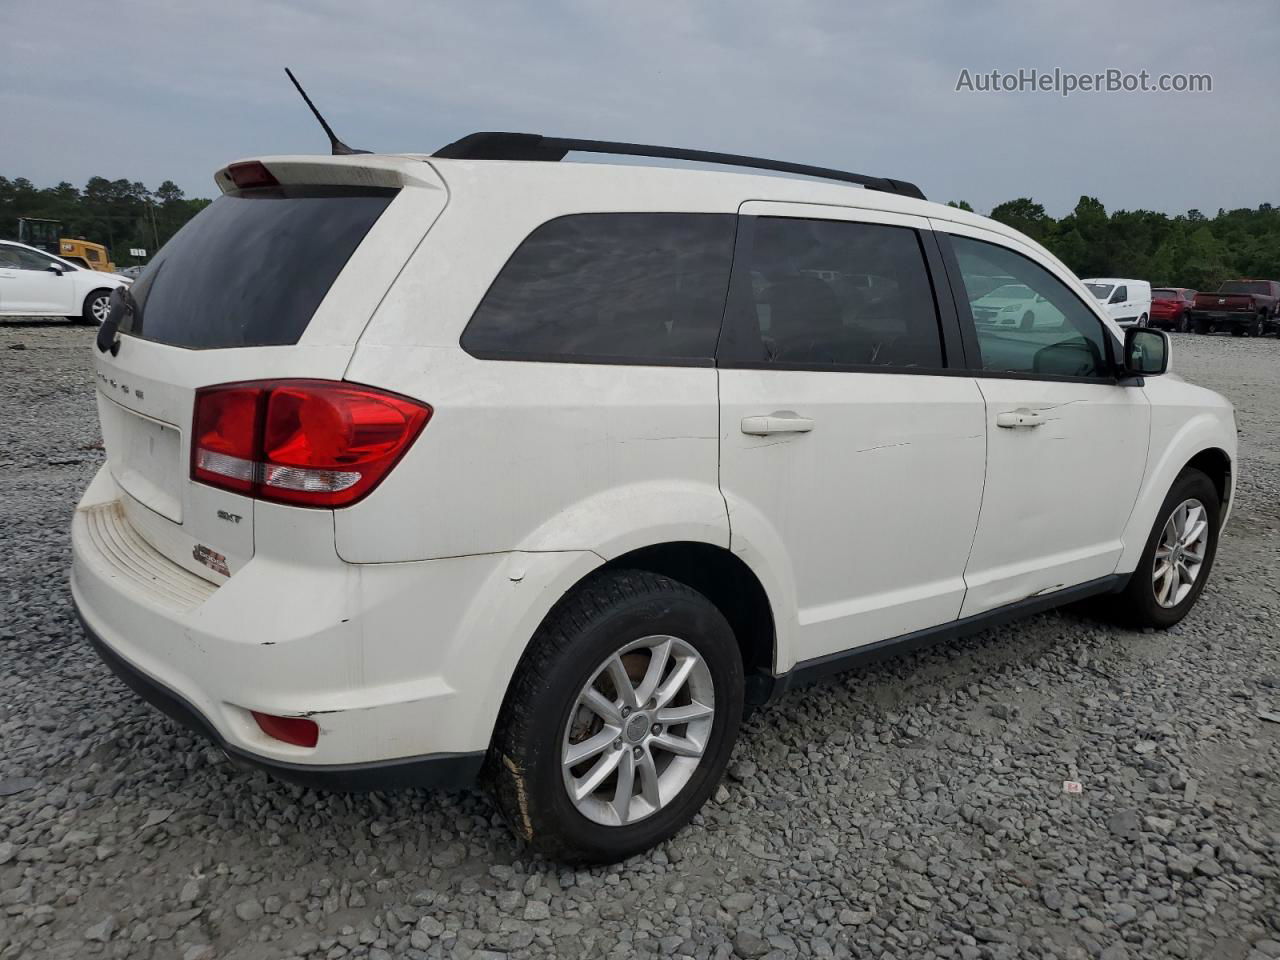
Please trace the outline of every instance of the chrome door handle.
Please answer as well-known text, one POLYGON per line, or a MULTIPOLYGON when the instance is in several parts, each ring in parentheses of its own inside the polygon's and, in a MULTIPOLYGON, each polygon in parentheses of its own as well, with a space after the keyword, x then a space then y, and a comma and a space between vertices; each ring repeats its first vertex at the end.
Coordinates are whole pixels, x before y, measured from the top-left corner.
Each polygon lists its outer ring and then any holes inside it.
POLYGON ((788 433, 806 433, 814 430, 815 420, 800 416, 792 411, 776 411, 768 415, 744 417, 741 422, 741 431, 745 434, 755 436, 788 433))
POLYGON ((1031 428, 1040 426, 1047 421, 1039 413, 1026 408, 1022 408, 1017 410, 998 413, 996 417, 997 426, 1003 428, 1031 428))

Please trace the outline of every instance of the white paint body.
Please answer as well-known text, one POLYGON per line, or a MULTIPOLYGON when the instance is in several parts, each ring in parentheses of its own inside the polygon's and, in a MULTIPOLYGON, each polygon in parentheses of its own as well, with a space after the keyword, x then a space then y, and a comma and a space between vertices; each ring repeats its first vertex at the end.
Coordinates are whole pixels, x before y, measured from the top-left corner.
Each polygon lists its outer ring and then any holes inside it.
POLYGON ((0 241, 0 316, 51 316, 79 318, 83 312, 86 299, 95 291, 127 287, 132 281, 127 277, 84 268, 26 245, 8 241, 0 241))
POLYGON ((1014 600, 1133 570, 1170 483, 1193 455, 1211 448, 1235 457, 1234 415, 1225 399, 1166 375, 1142 387, 982 377, 485 361, 463 352, 458 339, 497 271, 533 228, 562 214, 598 211, 775 212, 903 225, 985 239, 1028 255, 1071 287, 1118 339, 1116 327, 1068 269, 1032 241, 993 221, 925 201, 831 184, 750 175, 597 164, 437 161, 422 157, 264 158, 281 181, 377 183, 403 188, 332 286, 297 346, 199 351, 126 338, 118 357, 94 352, 108 460, 83 497, 73 522, 73 594, 89 626, 124 659, 192 702, 230 744, 263 757, 300 763, 337 764, 486 749, 510 678, 525 647, 552 605, 593 569, 642 546, 691 541, 729 550, 747 564, 767 593, 776 626, 773 670, 993 609, 1014 600), (427 428, 375 493, 349 508, 320 511, 265 503, 189 481, 191 412, 195 388, 215 383, 288 376, 346 379, 422 399, 436 411, 427 428), (314 715, 322 730, 315 749, 269 739, 253 724, 249 711, 314 715), (741 420, 790 410, 815 421, 812 432, 759 436, 742 432, 741 420), (1031 432, 994 428, 999 413, 1024 407, 1057 412, 1050 426, 1031 432), (225 555, 230 576, 216 574, 192 555, 198 545, 225 555))

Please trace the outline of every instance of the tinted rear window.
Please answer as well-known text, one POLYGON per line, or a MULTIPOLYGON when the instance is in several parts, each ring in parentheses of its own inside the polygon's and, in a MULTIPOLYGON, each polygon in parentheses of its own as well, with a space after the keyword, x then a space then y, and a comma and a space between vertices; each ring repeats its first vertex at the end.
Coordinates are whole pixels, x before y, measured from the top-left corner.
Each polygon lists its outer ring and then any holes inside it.
POLYGON ((1177 299, 1178 295, 1177 291, 1173 289, 1163 288, 1156 288, 1152 290, 1152 299, 1177 299))
POLYGON ((480 358, 585 362, 710 363, 714 355, 731 263, 736 219, 732 214, 613 213, 569 215, 541 225, 528 236, 500 271, 462 335, 461 346, 480 358))
POLYGON ((132 319, 121 324, 122 333, 186 348, 216 348, 296 344, 337 275, 396 193, 390 190, 344 190, 259 190, 221 196, 183 227, 162 249, 130 288, 135 307, 132 319))

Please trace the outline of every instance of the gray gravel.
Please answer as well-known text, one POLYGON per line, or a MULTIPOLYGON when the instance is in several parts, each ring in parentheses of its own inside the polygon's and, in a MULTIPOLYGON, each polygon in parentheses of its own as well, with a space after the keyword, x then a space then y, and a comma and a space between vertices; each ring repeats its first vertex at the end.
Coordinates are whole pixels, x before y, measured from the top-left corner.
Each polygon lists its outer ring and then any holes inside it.
POLYGON ((1167 634, 1112 629, 1076 611, 1049 615, 892 661, 788 696, 748 720, 728 779, 694 824, 661 849, 613 868, 577 871, 531 858, 511 838, 482 793, 332 796, 297 789, 236 768, 127 693, 83 644, 69 602, 67 524, 78 494, 101 459, 88 370, 92 330, 62 325, 0 325, 0 507, 4 518, 0 709, 0 959, 97 956, 174 958, 595 956, 1001 958, 1280 957, 1280 726, 1259 715, 1280 710, 1276 569, 1280 487, 1280 341, 1176 336, 1176 363, 1189 378, 1227 392, 1239 409, 1243 433, 1240 493, 1209 589, 1187 621, 1167 634), (1082 793, 1064 794, 1062 781, 1080 781, 1082 793))

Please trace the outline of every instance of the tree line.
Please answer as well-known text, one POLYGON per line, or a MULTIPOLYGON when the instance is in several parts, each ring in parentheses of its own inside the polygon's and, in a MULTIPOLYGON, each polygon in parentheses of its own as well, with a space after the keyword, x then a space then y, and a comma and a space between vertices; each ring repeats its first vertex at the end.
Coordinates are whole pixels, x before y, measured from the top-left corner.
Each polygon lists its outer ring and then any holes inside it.
MULTIPOLYGON (((1265 202, 1255 209, 1219 210, 1212 219, 1195 209, 1175 216, 1146 210, 1107 212, 1100 200, 1083 195, 1069 215, 1055 220, 1032 198, 1020 198, 997 205, 989 215, 1044 244, 1080 276, 1115 276, 1148 279, 1156 286, 1180 286, 1213 291, 1224 280, 1239 277, 1280 279, 1280 210, 1265 202)), ((153 193, 143 183, 92 177, 82 190, 65 181, 53 187, 39 188, 23 177, 11 180, 0 175, 0 237, 16 239, 19 216, 60 220, 64 236, 79 237, 105 244, 119 267, 141 262, 128 253, 134 247, 153 253, 211 200, 185 197, 183 191, 167 179, 153 193)), ((950 205, 972 211, 970 204, 952 201, 950 205)))
POLYGON ((62 236, 81 238, 106 245, 118 268, 144 262, 196 213, 212 201, 206 199, 188 199, 176 184, 166 179, 153 193, 141 182, 91 177, 82 190, 65 181, 51 187, 39 188, 25 178, 9 179, 0 175, 0 238, 17 239, 19 217, 60 220, 62 236), (146 249, 149 257, 135 258, 128 252, 134 248, 146 249))
MULTIPOLYGON (((1082 195, 1072 212, 1058 220, 1048 215, 1042 205, 1027 197, 996 205, 989 216, 1024 233, 1046 246, 1079 276, 1148 279, 1155 286, 1189 287, 1200 290, 1216 290, 1223 280, 1238 278, 1280 279, 1280 210, 1265 202, 1255 209, 1220 210, 1211 219, 1196 208, 1175 216, 1145 210, 1108 212, 1097 198, 1082 195)), ((967 203, 952 203, 948 205, 973 210, 967 203)))

